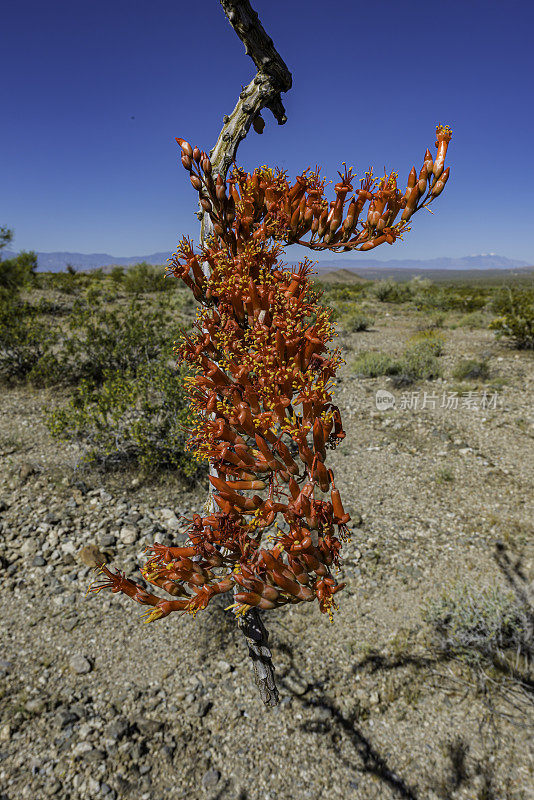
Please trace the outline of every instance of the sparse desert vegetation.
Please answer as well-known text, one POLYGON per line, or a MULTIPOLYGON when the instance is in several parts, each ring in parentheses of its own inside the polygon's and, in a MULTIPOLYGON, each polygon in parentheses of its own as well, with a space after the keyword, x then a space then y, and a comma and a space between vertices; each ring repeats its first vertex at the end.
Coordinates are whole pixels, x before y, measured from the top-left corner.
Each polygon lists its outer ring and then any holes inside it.
POLYGON ((0 264, 0 378, 3 386, 0 425, 1 592, 6 646, 0 665, 0 775, 18 776, 11 789, 31 785, 34 796, 159 798, 193 796, 250 797, 248 776, 261 763, 280 774, 279 796, 317 797, 328 790, 330 797, 527 800, 532 788, 533 630, 533 437, 532 286, 434 283, 423 280, 330 284, 322 274, 323 299, 334 311, 344 360, 335 392, 348 436, 329 457, 352 517, 350 542, 344 545, 341 577, 347 582, 333 626, 309 605, 290 607, 270 620, 272 649, 283 701, 273 714, 266 715, 254 692, 243 646, 223 607, 207 617, 142 626, 117 597, 83 599, 99 559, 115 564, 136 580, 146 544, 182 542, 185 522, 205 501, 207 474, 187 453, 181 426, 187 419, 183 388, 186 372, 173 361, 172 342, 195 321, 195 305, 174 280, 146 265, 107 272, 45 274, 0 264), (299 773, 280 773, 281 760, 294 760, 299 773), (234 742, 256 737, 255 754, 234 742), (311 788, 298 785, 302 769, 311 777, 311 788), (377 391, 388 393, 386 406, 377 406, 377 391))

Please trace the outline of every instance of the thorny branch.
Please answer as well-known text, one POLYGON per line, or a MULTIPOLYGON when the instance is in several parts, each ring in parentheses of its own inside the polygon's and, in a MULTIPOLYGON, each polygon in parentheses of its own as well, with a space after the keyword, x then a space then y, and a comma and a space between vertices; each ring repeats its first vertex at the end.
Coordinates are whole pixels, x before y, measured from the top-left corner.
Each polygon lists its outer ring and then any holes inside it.
MULTIPOLYGON (((292 77, 285 63, 274 47, 272 40, 265 31, 256 13, 247 0, 221 0, 221 5, 230 23, 245 46, 245 52, 253 59, 258 71, 254 78, 241 92, 233 112, 222 119, 224 123, 215 146, 210 152, 214 178, 218 173, 225 179, 230 166, 235 159, 240 142, 245 138, 253 121, 257 121, 257 131, 263 130, 263 120, 260 115, 261 109, 268 108, 281 126, 288 120, 281 99, 281 92, 288 92, 292 85, 292 77)), ((199 212, 201 223, 201 244, 213 233, 209 213, 199 212)))

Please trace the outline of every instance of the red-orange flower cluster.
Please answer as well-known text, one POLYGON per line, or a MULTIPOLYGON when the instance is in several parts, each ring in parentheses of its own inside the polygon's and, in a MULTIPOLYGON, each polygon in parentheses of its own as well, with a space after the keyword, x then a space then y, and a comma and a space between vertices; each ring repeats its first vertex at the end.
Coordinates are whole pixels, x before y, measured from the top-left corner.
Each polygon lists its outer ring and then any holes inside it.
POLYGON ((368 249, 400 238, 411 215, 439 195, 449 177, 444 162, 450 129, 438 126, 436 160, 427 149, 420 173, 412 169, 404 195, 398 191, 395 172, 377 181, 369 171, 343 213, 352 185, 352 169, 345 170, 335 188, 336 200, 329 204, 324 198, 324 181, 307 169, 290 187, 284 173, 263 167, 249 174, 235 167, 229 180, 213 179, 211 161, 205 153, 179 138, 182 162, 215 231, 198 255, 183 237, 168 269, 189 287, 200 304, 194 336, 184 334, 177 352, 192 368, 189 390, 196 423, 190 432, 189 444, 199 459, 209 460, 216 510, 204 517, 195 513, 188 529, 189 547, 152 546, 153 556, 141 571, 146 580, 180 599, 162 600, 120 573, 101 567, 108 580, 95 588, 124 592, 138 602, 152 606, 147 622, 180 610, 194 613, 206 607, 215 595, 234 589, 234 613, 243 613, 251 607, 273 609, 289 603, 318 600, 322 612, 332 613, 334 595, 345 585, 337 582, 330 569, 339 565, 341 543, 347 536, 348 515, 344 510, 332 471, 326 467, 326 455, 345 437, 339 410, 332 400, 332 381, 342 360, 338 349, 327 349, 335 334, 327 309, 322 307, 309 279, 311 265, 307 259, 295 270, 286 270, 278 259, 284 244, 299 243, 315 249, 368 249), (370 203, 366 217, 361 215, 366 202, 370 203))

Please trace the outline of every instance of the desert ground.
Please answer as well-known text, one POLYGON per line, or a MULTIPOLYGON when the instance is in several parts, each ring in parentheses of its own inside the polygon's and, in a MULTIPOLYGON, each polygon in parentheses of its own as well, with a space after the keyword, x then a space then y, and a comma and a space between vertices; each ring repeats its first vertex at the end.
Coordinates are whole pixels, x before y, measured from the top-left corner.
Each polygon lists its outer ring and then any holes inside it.
MULTIPOLYGON (((187 486, 170 472, 146 475, 133 466, 105 470, 83 464, 84 442, 55 439, 45 421, 48 411, 66 405, 70 389, 60 385, 34 385, 14 379, 0 387, 0 594, 2 615, 0 671, 0 800, 114 798, 142 800, 323 800, 390 800, 527 800, 534 796, 534 676, 526 646, 455 647, 436 629, 438 603, 463 596, 465 615, 482 613, 477 598, 498 597, 488 614, 497 614, 503 597, 533 621, 534 369, 532 350, 518 350, 487 327, 492 314, 483 310, 469 322, 462 311, 431 312, 408 302, 381 301, 372 293, 342 296, 339 287, 324 296, 338 314, 338 345, 346 362, 339 373, 335 393, 347 436, 328 459, 351 519, 351 540, 343 546, 340 574, 345 583, 332 624, 316 605, 304 603, 265 614, 281 700, 277 708, 265 709, 254 684, 246 646, 224 598, 193 618, 175 615, 146 626, 140 618, 142 608, 124 597, 104 592, 87 595, 96 551, 135 580, 148 543, 184 541, 185 518, 203 508, 208 481, 187 486), (366 377, 358 367, 362 353, 377 352, 395 359, 425 334, 441 340, 438 377, 404 380, 401 373, 366 377), (347 321, 356 309, 370 318, 365 330, 351 330, 347 321), (486 366, 459 377, 458 365, 467 359, 486 366)), ((450 634, 458 621, 482 638, 485 628, 451 616, 440 616, 450 634)), ((52 302, 72 303, 72 297, 52 288, 43 294, 52 302)), ((159 294, 148 299, 157 308, 159 294)))

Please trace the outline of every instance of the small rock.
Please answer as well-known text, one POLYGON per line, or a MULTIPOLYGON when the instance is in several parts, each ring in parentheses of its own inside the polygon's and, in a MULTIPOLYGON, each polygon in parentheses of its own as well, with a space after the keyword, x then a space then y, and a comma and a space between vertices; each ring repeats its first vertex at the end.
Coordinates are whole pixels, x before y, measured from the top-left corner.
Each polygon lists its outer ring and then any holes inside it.
POLYGON ((87 782, 87 788, 90 795, 93 796, 97 795, 100 791, 101 785, 99 781, 92 777, 88 777, 87 782))
POLYGON ((30 700, 25 704, 25 708, 28 712, 36 714, 41 713, 45 709, 46 705, 45 701, 41 698, 35 698, 30 700))
POLYGON ((77 625, 79 620, 77 615, 74 615, 62 620, 61 624, 63 629, 67 632, 72 631, 77 625))
POLYGON ((91 763, 100 762, 105 760, 106 754, 101 750, 96 748, 92 748, 82 753, 82 757, 86 762, 91 763))
POLYGON ((141 734, 148 737, 152 736, 163 727, 163 723, 159 721, 150 719, 145 717, 137 717, 135 720, 135 724, 137 728, 141 734))
POLYGON ((215 788, 219 781, 221 776, 220 772, 214 769, 210 769, 203 775, 202 780, 202 784, 205 790, 209 790, 215 788))
POLYGON ((46 565, 46 560, 40 555, 35 556, 35 557, 32 562, 32 566, 34 566, 41 567, 46 565))
POLYGON ((116 543, 116 536, 112 534, 108 533, 104 533, 98 536, 98 540, 101 547, 113 547, 116 543))
POLYGON ((178 529, 179 525, 179 521, 175 514, 173 510, 168 508, 165 508, 160 511, 163 523, 168 530, 174 530, 178 529))
POLYGON ((27 478, 34 474, 35 474, 36 470, 34 465, 29 462, 25 462, 20 466, 19 473, 19 477, 21 482, 27 481, 27 478))
POLYGON ((196 716, 202 718, 208 713, 212 706, 212 702, 204 698, 201 698, 192 704, 191 709, 191 713, 196 716))
POLYGON ((121 542, 126 545, 133 544, 137 540, 138 536, 138 529, 131 525, 127 525, 122 527, 119 536, 121 542))
POLYGON ((90 544, 81 548, 78 554, 79 560, 85 565, 92 568, 98 567, 107 561, 106 555, 101 552, 96 544, 90 544))
POLYGON ((51 797, 58 793, 61 788, 61 783, 57 779, 53 779, 52 781, 46 784, 44 788, 44 792, 46 796, 51 797))
POLYGON ((69 663, 69 667, 71 671, 79 675, 88 673, 91 671, 92 667, 90 663, 83 655, 79 654, 75 654, 70 658, 69 663))
POLYGON ((308 683, 297 678, 289 676, 285 680, 286 685, 292 694, 301 695, 305 694, 308 689, 308 683))
POLYGON ((0 728, 0 742, 6 742, 10 740, 12 731, 10 723, 4 723, 0 728))
POLYGON ((229 673, 232 669, 232 667, 227 661, 223 660, 219 660, 216 662, 218 668, 220 672, 225 673, 229 673))
POLYGON ((87 753, 94 749, 93 748, 92 745, 88 742, 83 741, 76 744, 72 750, 72 754, 76 757, 77 756, 83 756, 87 753))
POLYGON ((109 725, 107 729, 107 733, 108 737, 114 740, 118 740, 122 738, 127 732, 129 728, 128 721, 123 717, 118 717, 109 725))
POLYGON ((72 711, 64 710, 59 713, 57 718, 60 729, 66 728, 67 726, 72 724, 78 722, 79 718, 78 714, 72 711))

